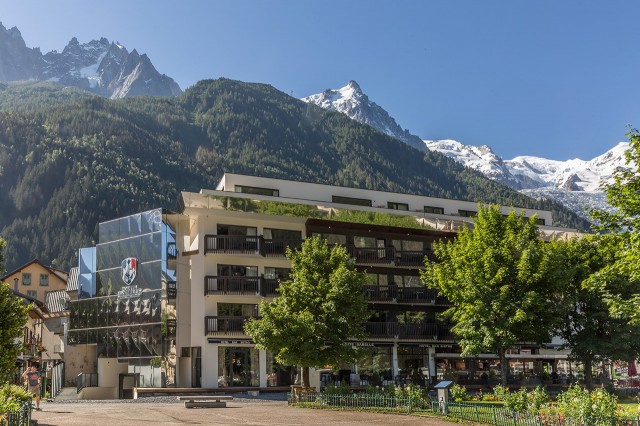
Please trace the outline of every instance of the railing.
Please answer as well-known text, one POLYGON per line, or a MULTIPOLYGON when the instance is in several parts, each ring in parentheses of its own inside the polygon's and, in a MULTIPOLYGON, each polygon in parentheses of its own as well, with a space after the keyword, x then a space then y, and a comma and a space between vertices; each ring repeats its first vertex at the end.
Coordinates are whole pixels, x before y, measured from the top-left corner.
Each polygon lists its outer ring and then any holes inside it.
POLYGON ((285 257, 287 247, 294 249, 300 249, 303 243, 303 239, 265 239, 261 236, 247 236, 241 235, 237 236, 221 235, 205 235, 205 253, 244 254, 258 254, 264 257, 285 257))
POLYGON ((278 287, 279 283, 279 279, 271 279, 263 278, 261 282, 260 294, 264 297, 273 297, 279 294, 275 291, 278 287))
POLYGON ((357 263, 374 264, 391 264, 395 262, 395 247, 373 248, 360 248, 353 245, 347 245, 347 249, 350 255, 355 258, 357 263))
POLYGON ((251 317, 218 316, 205 316, 205 336, 230 335, 244 335, 244 322, 251 317))
POLYGON ((77 393, 80 393, 84 388, 89 387, 98 387, 98 373, 79 373, 76 380, 77 393))
POLYGON ((287 247, 290 247, 291 249, 298 250, 302 247, 303 239, 290 240, 292 239, 262 239, 261 244, 261 253, 266 257, 285 257, 287 247))
POLYGON ((371 301, 391 301, 432 304, 441 305, 448 305, 449 303, 446 297, 440 295, 436 289, 432 289, 425 287, 400 287, 393 285, 382 286, 372 285, 363 286, 366 300, 371 301))
POLYGON ((19 407, 16 411, 12 411, 4 413, 0 412, 0 425, 5 426, 29 426, 31 422, 32 403, 30 399, 21 403, 19 407))
POLYGON ((246 236, 242 235, 238 236, 220 235, 205 235, 205 253, 247 254, 254 254, 259 252, 259 241, 260 237, 256 236, 246 236))
POLYGON ((432 250, 414 251, 410 251, 404 250, 402 251, 396 251, 396 258, 395 260, 396 266, 423 266, 426 258, 431 261, 437 261, 437 258, 432 250))
POLYGON ((396 338, 400 339, 407 338, 419 338, 433 340, 447 340, 452 337, 450 327, 446 325, 433 323, 409 323, 387 322, 370 322, 365 322, 365 330, 369 337, 388 338, 396 338))
POLYGON ((64 362, 61 362, 53 367, 51 371, 51 389, 50 395, 53 399, 58 395, 64 386, 65 366, 64 362))
POLYGON ((253 276, 205 276, 205 282, 204 295, 253 295, 260 294, 260 285, 261 277, 253 276))
POLYGON ((177 296, 177 285, 176 281, 167 281, 166 286, 166 291, 167 297, 171 299, 175 299, 177 296))

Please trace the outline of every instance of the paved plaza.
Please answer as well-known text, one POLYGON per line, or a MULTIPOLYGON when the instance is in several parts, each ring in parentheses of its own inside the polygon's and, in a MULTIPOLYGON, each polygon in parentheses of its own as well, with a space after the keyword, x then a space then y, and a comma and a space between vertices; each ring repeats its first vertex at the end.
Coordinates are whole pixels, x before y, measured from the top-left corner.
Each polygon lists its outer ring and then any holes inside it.
POLYGON ((227 408, 211 408, 187 409, 180 403, 173 402, 161 403, 153 402, 109 401, 55 402, 42 404, 42 411, 34 411, 32 418, 38 421, 38 425, 87 425, 104 426, 127 425, 229 425, 390 425, 398 426, 415 425, 451 426, 452 423, 436 418, 395 414, 387 414, 319 409, 302 409, 288 406, 285 401, 251 400, 236 399, 228 404, 227 408))

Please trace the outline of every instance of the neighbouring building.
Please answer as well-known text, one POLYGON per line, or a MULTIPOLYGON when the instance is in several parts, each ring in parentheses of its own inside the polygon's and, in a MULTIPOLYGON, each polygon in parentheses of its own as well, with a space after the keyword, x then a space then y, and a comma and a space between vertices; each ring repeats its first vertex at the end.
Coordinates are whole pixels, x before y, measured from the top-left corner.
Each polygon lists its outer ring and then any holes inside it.
MULTIPOLYGON (((277 388, 292 385, 296 374, 294 367, 279 365, 270 352, 258 349, 242 329, 245 319, 259 315, 258 302, 275 296, 279 280, 288 278, 290 263, 285 256, 286 247, 298 248, 308 236, 319 235, 330 243, 344 245, 368 277, 363 290, 374 314, 364 322, 369 338, 352 344, 369 348, 369 354, 361 363, 316 370, 312 377, 316 387, 341 380, 354 385, 380 385, 411 382, 426 385, 444 377, 471 384, 501 373, 494 353, 463 359, 448 323, 440 321, 438 314, 447 308, 449 302, 435 290, 423 287, 418 275, 425 259, 437 261, 431 247, 435 241, 453 238, 460 226, 469 226, 478 204, 471 202, 225 173, 217 189, 181 193, 177 212, 157 209, 99 224, 99 241, 96 247, 79 250, 77 300, 70 300, 71 313, 68 344, 92 349, 98 362, 94 370, 83 373, 97 374, 97 387, 85 388, 82 397, 128 398, 134 387, 244 387, 277 388)), ((511 375, 532 375, 547 371, 561 372, 568 367, 566 353, 557 351, 552 343, 543 347, 523 343, 509 354, 511 375)), ((544 239, 572 236, 573 230, 553 227, 550 211, 515 208, 527 217, 535 215, 544 239)), ((505 215, 511 207, 500 207, 505 215)))
POLYGON ((46 266, 37 259, 35 259, 0 277, 0 281, 5 282, 15 291, 43 302, 46 300, 48 294, 52 292, 66 289, 68 273, 51 266, 46 266))

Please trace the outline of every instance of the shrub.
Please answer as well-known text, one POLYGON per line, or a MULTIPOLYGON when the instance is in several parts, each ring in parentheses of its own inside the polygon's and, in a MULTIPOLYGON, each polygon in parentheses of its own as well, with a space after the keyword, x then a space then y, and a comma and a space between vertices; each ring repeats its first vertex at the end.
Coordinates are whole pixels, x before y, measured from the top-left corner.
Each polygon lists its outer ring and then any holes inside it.
POLYGON ((0 413, 16 412, 23 403, 32 400, 32 394, 27 391, 23 388, 19 386, 10 384, 6 384, 0 388, 0 413))
POLYGON ((451 395, 454 401, 459 402, 464 401, 468 399, 467 391, 465 387, 457 384, 454 384, 452 388, 450 389, 451 395))
POLYGON ((559 414, 586 422, 593 425, 610 425, 613 419, 619 417, 622 412, 618 404, 617 397, 609 393, 603 388, 596 389, 591 392, 582 388, 576 384, 572 386, 566 391, 558 395, 556 409, 559 414))
POLYGON ((504 388, 503 386, 498 384, 498 385, 494 386, 493 390, 493 394, 496 401, 504 401, 505 396, 508 392, 508 388, 504 388))

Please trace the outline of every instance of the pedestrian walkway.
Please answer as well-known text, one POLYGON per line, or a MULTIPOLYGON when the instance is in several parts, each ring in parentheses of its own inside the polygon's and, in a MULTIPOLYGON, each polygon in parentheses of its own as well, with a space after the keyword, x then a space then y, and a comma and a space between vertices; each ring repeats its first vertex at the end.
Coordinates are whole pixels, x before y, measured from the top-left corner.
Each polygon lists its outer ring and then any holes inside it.
POLYGON ((77 400, 77 389, 74 387, 63 387, 60 392, 54 399, 57 402, 72 401, 77 400))

